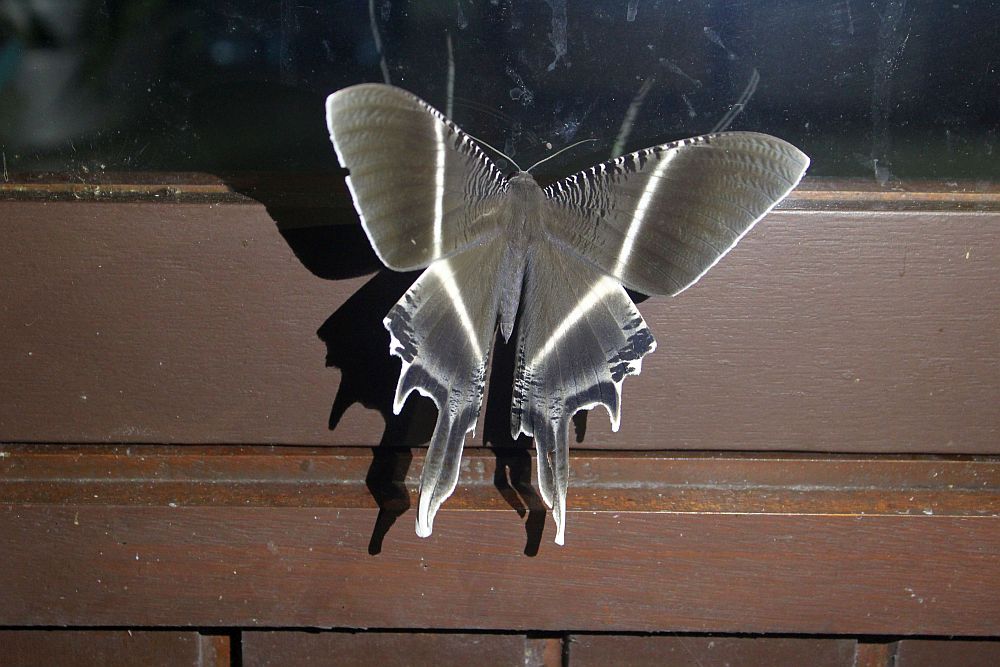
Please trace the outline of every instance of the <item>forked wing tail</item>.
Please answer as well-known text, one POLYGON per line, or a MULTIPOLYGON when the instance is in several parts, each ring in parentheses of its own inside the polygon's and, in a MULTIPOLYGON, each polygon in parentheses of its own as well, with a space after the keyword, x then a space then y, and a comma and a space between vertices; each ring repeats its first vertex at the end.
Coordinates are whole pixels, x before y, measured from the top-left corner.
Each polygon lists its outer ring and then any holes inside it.
POLYGON ((432 263, 387 315, 384 322, 391 335, 390 352, 403 360, 394 402, 394 411, 398 414, 410 393, 416 391, 432 399, 438 408, 437 422, 423 467, 416 530, 422 538, 431 534, 434 516, 440 506, 453 492, 457 483, 464 441, 467 433, 475 428, 482 401, 486 365, 496 326, 497 302, 494 283, 500 255, 496 241, 432 263))
POLYGON ((599 272, 580 260, 548 244, 537 249, 529 260, 519 331, 511 428, 513 438, 523 433, 534 437, 537 451, 539 487, 544 500, 553 510, 557 531, 555 542, 564 543, 566 500, 568 481, 568 424, 577 411, 602 405, 608 410, 614 431, 619 428, 621 407, 621 389, 625 376, 640 373, 642 357, 655 349, 655 340, 636 308, 618 281, 599 272))

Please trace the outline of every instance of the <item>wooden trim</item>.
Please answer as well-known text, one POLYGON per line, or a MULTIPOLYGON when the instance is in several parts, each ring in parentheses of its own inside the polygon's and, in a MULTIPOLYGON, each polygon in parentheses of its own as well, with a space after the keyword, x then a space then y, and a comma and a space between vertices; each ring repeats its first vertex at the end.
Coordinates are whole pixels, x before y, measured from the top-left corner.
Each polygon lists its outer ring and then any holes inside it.
MULTIPOLYGON (((79 174, 41 172, 14 175, 13 179, 0 183, 0 201, 111 201, 130 202, 149 201, 183 203, 231 203, 259 201, 270 205, 327 206, 341 208, 353 208, 342 179, 345 173, 241 173, 222 176, 197 172, 102 172, 79 174)), ((889 189, 867 179, 807 179, 779 206, 779 210, 963 210, 1000 211, 1000 188, 995 183, 980 181, 908 181, 889 189)))
MULTIPOLYGON (((576 452, 571 455, 571 512, 646 512, 710 514, 743 514, 941 517, 1000 517, 1000 458, 885 457, 702 453, 576 452)), ((406 511, 417 496, 423 452, 340 448, 211 447, 0 445, 0 500, 11 504, 187 506, 320 507, 406 511)), ((478 510, 543 509, 531 486, 535 479, 533 456, 527 451, 470 449, 464 453, 460 486, 446 508, 478 510)))
POLYGON ((531 472, 527 454, 469 452, 459 490, 438 515, 433 537, 421 541, 412 531, 413 477, 421 461, 404 453, 306 450, 10 447, 4 449, 0 531, 9 546, 0 575, 0 625, 176 625, 254 627, 347 627, 489 629, 556 631, 663 631, 867 634, 990 635, 1000 626, 1000 519, 997 460, 871 459, 850 457, 575 455, 566 548, 551 544, 551 523, 529 485, 531 472))

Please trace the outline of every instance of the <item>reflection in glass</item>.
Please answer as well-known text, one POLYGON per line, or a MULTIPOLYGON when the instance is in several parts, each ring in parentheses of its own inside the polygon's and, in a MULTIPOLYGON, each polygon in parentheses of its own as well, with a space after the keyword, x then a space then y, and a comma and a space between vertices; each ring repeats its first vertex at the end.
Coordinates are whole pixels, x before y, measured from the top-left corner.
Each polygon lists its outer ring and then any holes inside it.
POLYGON ((1000 78, 992 59, 1000 18, 989 2, 939 3, 897 0, 790 3, 777 1, 692 3, 657 0, 570 3, 565 0, 404 2, 400 0, 321 2, 313 0, 199 3, 191 1, 6 0, 0 3, 0 144, 9 170, 68 170, 321 171, 337 169, 325 135, 322 101, 329 92, 362 81, 392 81, 451 114, 465 129, 528 164, 580 138, 599 139, 544 165, 552 174, 564 174, 616 153, 724 128, 763 131, 790 140, 814 158, 811 176, 859 176, 889 187, 905 178, 996 180, 1000 78))

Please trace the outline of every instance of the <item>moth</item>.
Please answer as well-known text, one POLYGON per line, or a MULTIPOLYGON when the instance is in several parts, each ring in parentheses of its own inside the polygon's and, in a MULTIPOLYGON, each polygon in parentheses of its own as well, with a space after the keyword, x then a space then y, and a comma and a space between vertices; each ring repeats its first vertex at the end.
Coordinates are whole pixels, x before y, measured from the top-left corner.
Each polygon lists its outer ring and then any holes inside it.
POLYGON ((745 132, 718 133, 655 146, 605 162, 543 188, 524 170, 505 176, 471 137, 431 106, 407 91, 383 84, 361 84, 335 92, 325 101, 329 133, 366 235, 381 262, 394 271, 425 270, 383 319, 390 336, 390 352, 402 361, 392 409, 398 414, 412 391, 431 398, 439 412, 421 475, 416 531, 421 538, 431 535, 435 514, 457 485, 464 440, 475 427, 481 408, 487 364, 497 328, 508 343, 517 326, 516 359, 510 429, 513 439, 522 434, 535 438, 539 491, 554 516, 557 544, 564 544, 568 479, 568 425, 575 412, 604 406, 615 431, 619 430, 623 379, 640 372, 643 357, 655 349, 655 339, 624 288, 650 295, 676 295, 694 284, 799 182, 810 160, 788 142, 764 134, 745 132))

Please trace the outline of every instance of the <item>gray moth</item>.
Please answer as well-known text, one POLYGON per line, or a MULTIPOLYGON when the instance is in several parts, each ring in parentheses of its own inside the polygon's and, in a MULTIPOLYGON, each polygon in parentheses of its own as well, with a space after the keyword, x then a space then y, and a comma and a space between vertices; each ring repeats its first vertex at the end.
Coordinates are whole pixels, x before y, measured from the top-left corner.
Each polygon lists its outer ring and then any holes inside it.
POLYGON ((510 428, 512 438, 524 434, 535 439, 539 491, 554 516, 557 544, 564 544, 569 470, 568 425, 575 412, 604 406, 615 431, 619 430, 623 378, 640 373, 643 356, 655 350, 655 339, 624 288, 651 295, 676 295, 694 284, 799 182, 809 163, 807 156, 787 142, 761 133, 725 132, 655 146, 605 162, 543 188, 524 170, 505 176, 470 136, 425 102, 398 87, 364 83, 332 93, 326 103, 328 129, 366 235, 380 260, 393 271, 425 270, 383 319, 390 336, 390 352, 402 361, 393 406, 397 415, 412 391, 431 398, 439 412, 421 475, 416 531, 422 538, 431 535, 435 513, 456 488, 465 438, 475 427, 481 409, 487 364, 497 328, 508 343, 517 325, 516 358, 510 428))

